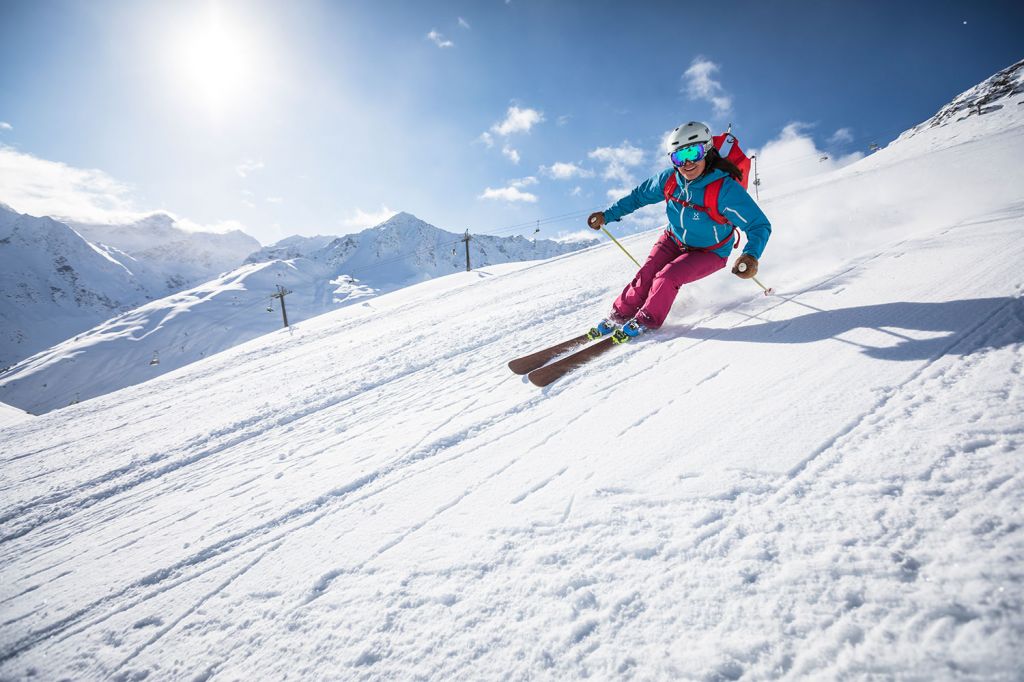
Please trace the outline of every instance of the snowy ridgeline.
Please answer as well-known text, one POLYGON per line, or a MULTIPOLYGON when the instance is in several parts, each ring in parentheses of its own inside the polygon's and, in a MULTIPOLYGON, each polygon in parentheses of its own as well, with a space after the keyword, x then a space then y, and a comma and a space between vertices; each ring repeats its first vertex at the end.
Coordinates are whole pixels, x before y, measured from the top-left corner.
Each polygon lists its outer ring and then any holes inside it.
MULTIPOLYGON (((543 262, 456 274, 317 317, 139 385, 5 428, 0 437, 0 677, 54 679, 808 679, 1017 680, 1024 665, 1024 284, 1024 201, 1011 178, 1024 151, 1024 119, 1007 102, 1003 109, 921 131, 801 192, 763 202, 777 228, 763 260, 762 278, 781 292, 773 299, 724 272, 685 288, 665 328, 539 391, 505 369, 509 358, 592 325, 634 269, 610 244, 543 262), (971 202, 947 202, 956 192, 974 197, 971 202)), ((628 236, 626 246, 642 253, 656 236, 628 236)))
MULTIPOLYGON (((162 215, 125 227, 75 226, 77 230, 50 219, 18 215, 0 208, 0 219, 9 221, 9 237, 0 244, 0 257, 12 264, 2 278, 11 294, 0 300, 0 316, 4 322, 8 353, 48 341, 48 345, 0 375, 0 400, 39 414, 145 381, 282 327, 281 302, 270 297, 280 285, 290 292, 284 303, 291 324, 398 288, 465 270, 466 254, 460 235, 444 231, 403 212, 376 227, 347 237, 294 237, 255 252, 238 248, 256 243, 245 236, 225 235, 219 248, 213 235, 205 235, 212 245, 201 252, 194 241, 172 241, 176 228, 162 215), (202 275, 203 284, 139 305, 161 286, 193 282, 202 275), (236 268, 241 253, 249 254, 245 264, 236 268), (97 241, 87 242, 77 231, 97 241)), ((470 241, 470 261, 476 267, 548 258, 583 248, 587 244, 561 244, 553 241, 476 235, 470 241)))
POLYGON ((190 232, 178 226, 170 216, 157 214, 127 225, 68 224, 46 217, 40 218, 18 213, 10 207, 0 204, 0 333, 0 368, 7 367, 129 309, 200 283, 236 267, 260 243, 238 231, 222 234, 190 232))

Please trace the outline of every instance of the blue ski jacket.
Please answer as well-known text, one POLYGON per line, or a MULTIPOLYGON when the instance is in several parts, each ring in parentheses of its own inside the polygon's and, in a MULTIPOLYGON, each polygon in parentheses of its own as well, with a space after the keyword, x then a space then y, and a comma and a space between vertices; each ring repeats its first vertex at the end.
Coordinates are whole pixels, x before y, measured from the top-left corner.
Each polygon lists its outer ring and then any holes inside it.
MULTIPOLYGON (((606 222, 614 222, 646 205, 665 202, 670 232, 684 244, 699 248, 710 247, 722 241, 732 230, 731 225, 714 223, 707 213, 664 199, 664 185, 677 169, 669 168, 643 182, 624 197, 603 212, 606 222)), ((718 200, 718 211, 745 234, 747 239, 742 252, 760 259, 771 232, 770 222, 744 188, 722 170, 712 171, 688 183, 680 173, 677 178, 678 186, 673 196, 679 199, 703 205, 705 186, 720 178, 725 178, 718 200)), ((733 248, 732 240, 713 252, 726 259, 733 248)))

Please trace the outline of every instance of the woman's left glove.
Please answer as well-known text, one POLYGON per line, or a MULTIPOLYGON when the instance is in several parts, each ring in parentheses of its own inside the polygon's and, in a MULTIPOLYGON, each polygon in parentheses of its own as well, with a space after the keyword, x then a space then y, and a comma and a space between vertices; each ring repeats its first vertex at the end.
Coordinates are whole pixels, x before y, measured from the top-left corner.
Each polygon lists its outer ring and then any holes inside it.
POLYGON ((758 267, 758 259, 748 254, 743 254, 736 260, 731 272, 741 278, 745 279, 749 279, 757 275, 758 267))

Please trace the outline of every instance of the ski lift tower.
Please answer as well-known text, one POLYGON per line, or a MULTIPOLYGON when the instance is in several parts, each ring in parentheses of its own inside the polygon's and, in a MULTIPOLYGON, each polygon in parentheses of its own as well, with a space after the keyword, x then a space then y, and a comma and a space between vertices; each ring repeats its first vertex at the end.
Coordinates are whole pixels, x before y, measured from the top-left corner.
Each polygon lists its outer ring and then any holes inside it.
POLYGON ((285 305, 285 296, 293 292, 284 288, 280 285, 277 285, 277 293, 271 295, 271 298, 276 298, 280 300, 283 322, 285 328, 289 327, 285 305))
POLYGON ((471 271, 470 258, 469 243, 471 239, 468 229, 467 229, 464 236, 461 241, 465 242, 466 262, 466 270, 467 272, 471 271))

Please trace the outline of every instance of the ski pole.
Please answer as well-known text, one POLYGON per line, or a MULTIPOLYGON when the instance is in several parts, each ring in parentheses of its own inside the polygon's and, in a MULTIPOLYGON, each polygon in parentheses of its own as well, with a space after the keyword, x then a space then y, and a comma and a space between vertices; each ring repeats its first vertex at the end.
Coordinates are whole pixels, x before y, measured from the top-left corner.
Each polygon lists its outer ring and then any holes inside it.
MULTIPOLYGON (((774 288, 767 287, 756 278, 756 276, 751 278, 757 285, 761 287, 764 292, 764 295, 767 296, 773 295, 775 292, 774 288)), ((741 272, 745 272, 747 269, 747 263, 740 263, 736 268, 741 272)))
POLYGON ((624 252, 638 267, 642 267, 636 260, 615 238, 607 229, 606 227, 602 226, 602 231, 624 252))

